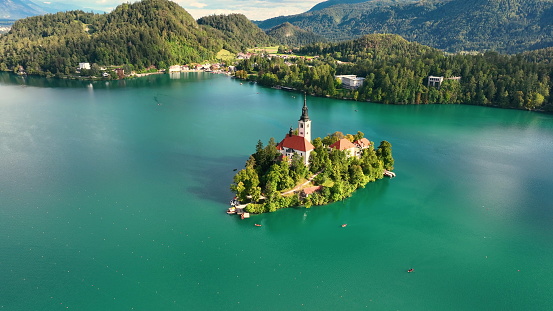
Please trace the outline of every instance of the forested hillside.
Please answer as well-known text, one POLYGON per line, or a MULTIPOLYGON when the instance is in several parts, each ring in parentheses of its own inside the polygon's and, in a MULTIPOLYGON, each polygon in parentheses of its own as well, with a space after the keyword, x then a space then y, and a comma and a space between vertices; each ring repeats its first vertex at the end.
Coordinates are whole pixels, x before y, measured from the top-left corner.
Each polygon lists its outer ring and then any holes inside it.
POLYGON ((444 0, 406 1, 369 1, 361 3, 337 4, 297 15, 273 18, 259 23, 261 29, 268 29, 285 22, 289 22, 304 29, 312 31, 332 40, 344 40, 371 33, 391 33, 398 34, 409 40, 452 52, 493 50, 505 53, 516 53, 553 46, 553 0, 444 0))
POLYGON ((222 32, 224 40, 223 45, 225 49, 233 51, 241 51, 251 47, 262 46, 268 46, 275 43, 267 34, 245 16, 242 14, 231 14, 227 15, 212 15, 200 18, 197 22, 198 24, 213 28, 221 32, 222 32))
POLYGON ((320 56, 312 60, 297 59, 295 64, 289 66, 281 59, 270 59, 254 58, 244 61, 238 67, 237 76, 245 78, 245 73, 253 74, 249 77, 266 86, 280 85, 306 91, 316 95, 392 104, 468 104, 532 110, 553 110, 551 98, 553 67, 550 63, 551 50, 545 50, 540 53, 520 55, 503 55, 493 52, 477 55, 447 55, 439 50, 408 41, 396 35, 368 35, 358 39, 337 43, 316 43, 300 49, 298 53, 320 56), (335 75, 348 75, 352 74, 365 78, 363 86, 358 89, 350 90, 342 88, 335 75), (445 77, 441 86, 428 86, 429 75, 445 77), (447 80, 454 77, 461 77, 457 80, 447 80))
POLYGON ((323 42, 327 40, 325 38, 310 31, 304 30, 287 22, 277 26, 267 31, 267 34, 275 41, 280 44, 288 46, 297 47, 304 45, 311 44, 317 42, 323 42))
MULTIPOLYGON (((182 64, 214 59, 216 53, 226 46, 232 51, 236 52, 246 44, 255 44, 255 39, 244 43, 244 39, 238 36, 229 37, 232 31, 224 33, 212 27, 199 25, 183 8, 173 2, 165 0, 145 0, 131 4, 122 4, 109 14, 94 14, 81 11, 72 11, 27 18, 17 21, 8 34, 0 36, 0 70, 16 70, 21 65, 29 74, 66 74, 76 67, 79 62, 88 62, 100 65, 117 65, 130 64, 139 69, 151 67, 164 68, 172 64, 182 64)), ((247 25, 237 30, 242 32, 249 27, 247 25)))
POLYGON ((544 64, 549 64, 553 65, 553 47, 548 47, 550 48, 546 48, 527 52, 523 53, 522 55, 527 61, 539 63, 544 64))

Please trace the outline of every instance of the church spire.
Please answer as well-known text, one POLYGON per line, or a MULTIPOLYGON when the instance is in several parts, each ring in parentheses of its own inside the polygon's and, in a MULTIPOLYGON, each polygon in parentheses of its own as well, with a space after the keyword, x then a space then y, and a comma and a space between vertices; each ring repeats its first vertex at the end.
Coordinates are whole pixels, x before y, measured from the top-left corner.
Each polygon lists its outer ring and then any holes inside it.
POLYGON ((306 101, 306 93, 304 93, 304 104, 302 110, 302 114, 299 121, 309 121, 308 110, 307 104, 306 101))
POLYGON ((308 109, 306 101, 306 95, 304 92, 304 104, 302 110, 302 114, 298 122, 298 135, 305 138, 306 140, 310 142, 311 140, 311 121, 309 118, 308 113, 308 109))

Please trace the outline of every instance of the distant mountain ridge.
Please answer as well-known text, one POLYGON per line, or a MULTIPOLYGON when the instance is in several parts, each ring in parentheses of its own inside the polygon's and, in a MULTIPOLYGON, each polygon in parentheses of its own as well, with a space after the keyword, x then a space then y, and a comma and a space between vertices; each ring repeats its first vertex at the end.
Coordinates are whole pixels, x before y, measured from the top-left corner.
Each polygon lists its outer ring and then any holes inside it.
POLYGON ((309 12, 321 10, 329 7, 337 5, 362 3, 365 2, 370 2, 374 5, 378 6, 379 5, 388 5, 391 3, 414 2, 420 1, 418 0, 327 0, 316 5, 307 12, 309 12))
POLYGON ((317 42, 323 42, 327 40, 325 38, 310 31, 304 30, 287 22, 270 29, 266 33, 273 39, 281 44, 295 47, 310 44, 317 42))
POLYGON ((227 15, 212 15, 201 18, 197 20, 198 24, 216 29, 223 33, 224 36, 229 39, 224 41, 223 46, 225 49, 235 51, 244 50, 250 47, 261 45, 265 46, 274 44, 273 40, 262 30, 245 16, 242 14, 231 14, 227 15))
MULTIPOLYGON (((94 10, 83 8, 76 5, 58 2, 43 2, 27 0, 0 0, 0 19, 7 20, 15 20, 27 17, 59 12, 59 11, 78 10, 94 11, 94 10)), ((98 10, 94 12, 100 13, 98 10)))
POLYGON ((4 0, 0 2, 0 19, 6 19, 15 20, 26 17, 31 16, 39 15, 49 13, 45 9, 31 1, 27 0, 4 0))
POLYGON ((463 0, 387 1, 375 0, 358 3, 344 3, 352 0, 330 0, 302 14, 272 18, 258 23, 261 28, 266 30, 283 23, 287 22, 335 41, 349 39, 372 33, 391 33, 398 34, 409 40, 452 52, 494 50, 505 53, 515 53, 553 46, 553 0, 463 0))

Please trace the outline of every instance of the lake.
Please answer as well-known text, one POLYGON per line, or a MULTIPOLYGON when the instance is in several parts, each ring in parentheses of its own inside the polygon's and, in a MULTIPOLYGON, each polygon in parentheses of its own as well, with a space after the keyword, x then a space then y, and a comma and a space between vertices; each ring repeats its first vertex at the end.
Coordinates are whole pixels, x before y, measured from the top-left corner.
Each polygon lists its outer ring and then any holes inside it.
POLYGON ((260 138, 266 144, 271 136, 280 141, 301 116, 302 94, 266 88, 219 75, 204 73, 185 73, 106 82, 71 81, 0 74, 0 310, 505 310, 550 310, 553 300, 553 169, 553 116, 541 113, 457 105, 397 106, 307 97, 314 138, 338 131, 355 134, 359 130, 378 145, 384 139, 392 144, 397 178, 372 182, 345 201, 321 207, 287 209, 242 220, 224 213, 233 194, 228 190, 236 169, 241 169, 260 138))

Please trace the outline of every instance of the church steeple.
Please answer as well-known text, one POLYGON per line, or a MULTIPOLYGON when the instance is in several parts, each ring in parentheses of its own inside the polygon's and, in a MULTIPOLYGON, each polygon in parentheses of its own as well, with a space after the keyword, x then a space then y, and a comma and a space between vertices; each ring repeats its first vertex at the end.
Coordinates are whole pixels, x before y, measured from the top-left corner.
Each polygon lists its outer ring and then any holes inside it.
POLYGON ((306 101, 306 95, 304 92, 304 104, 302 110, 302 114, 299 121, 309 121, 308 110, 307 104, 306 101))
POLYGON ((307 141, 311 141, 311 121, 309 118, 308 113, 308 109, 306 101, 306 95, 304 92, 304 104, 302 110, 302 114, 298 122, 298 132, 299 136, 304 137, 307 141))

